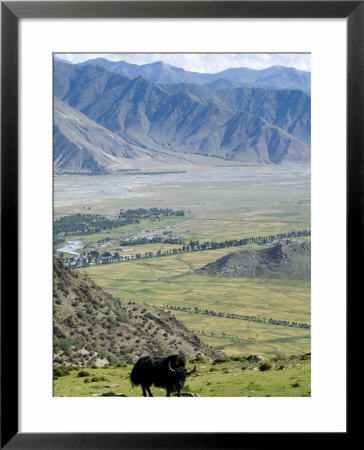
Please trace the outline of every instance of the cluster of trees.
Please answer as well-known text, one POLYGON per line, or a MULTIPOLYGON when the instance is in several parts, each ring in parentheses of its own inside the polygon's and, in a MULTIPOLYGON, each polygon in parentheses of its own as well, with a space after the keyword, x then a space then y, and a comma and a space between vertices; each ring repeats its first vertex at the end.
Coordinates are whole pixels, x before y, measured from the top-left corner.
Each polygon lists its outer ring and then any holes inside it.
POLYGON ((72 214, 74 215, 64 216, 54 221, 54 233, 56 236, 61 233, 67 234, 82 235, 96 233, 107 230, 140 222, 132 218, 118 219, 111 219, 99 215, 89 214, 72 214))
POLYGON ((268 323, 273 325, 277 325, 291 327, 304 328, 308 329, 311 327, 306 323, 292 322, 281 320, 271 319, 273 318, 268 319, 264 317, 235 314, 233 313, 218 312, 206 309, 201 309, 196 306, 194 308, 181 306, 168 305, 164 305, 164 308, 169 309, 167 310, 182 311, 191 314, 201 314, 223 318, 242 320, 255 322, 260 323, 268 323))
POLYGON ((181 217, 185 214, 183 210, 174 210, 167 208, 152 208, 148 209, 142 208, 136 209, 124 209, 120 210, 119 216, 114 218, 109 218, 96 214, 79 214, 81 213, 60 217, 54 221, 54 234, 56 236, 62 233, 67 234, 81 235, 97 233, 103 231, 132 224, 139 224, 141 220, 147 219, 152 221, 161 220, 162 217, 168 217, 170 216, 181 217))
POLYGON ((142 237, 131 240, 130 239, 126 240, 120 240, 119 243, 121 246, 136 245, 143 245, 153 243, 154 243, 176 244, 180 245, 184 244, 184 240, 181 238, 177 237, 173 237, 173 235, 155 235, 157 236, 146 237, 142 237))
POLYGON ((119 218, 129 218, 146 219, 154 221, 155 220, 160 220, 161 217, 172 216, 181 217, 185 215, 184 210, 175 210, 168 208, 158 208, 155 207, 147 209, 148 208, 126 209, 120 209, 119 218))

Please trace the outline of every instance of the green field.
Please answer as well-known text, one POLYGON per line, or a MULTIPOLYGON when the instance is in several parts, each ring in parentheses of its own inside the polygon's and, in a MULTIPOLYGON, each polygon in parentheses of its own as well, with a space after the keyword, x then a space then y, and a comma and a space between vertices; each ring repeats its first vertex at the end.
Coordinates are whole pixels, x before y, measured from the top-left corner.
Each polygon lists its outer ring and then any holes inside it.
MULTIPOLYGON (((307 397, 311 396, 310 357, 305 355, 287 358, 275 357, 269 361, 268 370, 262 371, 260 367, 264 362, 248 361, 244 358, 229 359, 214 364, 201 361, 196 363, 197 369, 195 373, 188 378, 181 395, 196 394, 201 397, 286 397, 307 397)), ((140 397, 142 393, 140 387, 132 387, 129 380, 129 376, 132 366, 125 367, 81 368, 89 376, 79 377, 80 369, 72 370, 68 375, 60 377, 54 381, 54 395, 68 397, 99 396, 103 394, 115 395, 120 394, 129 397, 140 397)), ((151 390, 154 396, 160 397, 167 395, 164 389, 152 387, 151 390)), ((186 367, 192 367, 194 363, 190 362, 186 367)))
MULTIPOLYGON (((310 324, 310 281, 288 280, 275 280, 198 276, 190 272, 228 253, 232 249, 222 249, 201 252, 197 252, 123 263, 98 266, 82 269, 98 284, 114 296, 126 301, 130 300, 162 307, 166 305, 205 309, 212 311, 262 317, 310 324)), ((203 338, 205 342, 230 354, 238 354, 256 352, 267 354, 279 352, 287 354, 310 351, 310 330, 219 317, 173 310, 174 315, 203 338)))

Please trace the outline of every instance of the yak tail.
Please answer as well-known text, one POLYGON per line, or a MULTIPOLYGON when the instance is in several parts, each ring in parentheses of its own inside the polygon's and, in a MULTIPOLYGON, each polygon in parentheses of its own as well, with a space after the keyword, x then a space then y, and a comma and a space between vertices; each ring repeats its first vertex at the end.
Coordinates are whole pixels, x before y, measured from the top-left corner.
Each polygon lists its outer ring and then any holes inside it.
POLYGON ((131 372, 130 375, 130 379, 132 386, 136 386, 141 384, 140 380, 138 376, 138 374, 134 367, 131 372))

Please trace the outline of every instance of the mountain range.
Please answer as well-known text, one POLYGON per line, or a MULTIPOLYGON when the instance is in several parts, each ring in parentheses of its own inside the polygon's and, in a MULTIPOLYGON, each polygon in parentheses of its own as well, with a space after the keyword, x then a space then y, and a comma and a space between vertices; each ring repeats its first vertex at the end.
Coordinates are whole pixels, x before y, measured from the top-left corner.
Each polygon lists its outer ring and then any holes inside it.
POLYGON ((94 58, 79 64, 83 66, 90 65, 102 67, 110 71, 121 74, 130 79, 134 79, 140 76, 155 84, 171 84, 186 83, 202 85, 213 88, 230 87, 260 87, 270 89, 288 89, 301 90, 310 95, 311 78, 310 73, 290 67, 286 67, 278 65, 259 70, 241 67, 237 68, 230 68, 217 73, 201 73, 189 71, 174 66, 161 61, 141 65, 131 64, 125 61, 111 61, 104 58, 94 58))
MULTIPOLYGON (((172 82, 175 78, 167 74, 180 74, 178 80, 192 79, 211 74, 198 74, 161 63, 133 67, 129 63, 99 60, 109 67, 105 68, 94 63, 70 64, 55 59, 54 66, 54 159, 56 172, 106 173, 132 166, 132 162, 165 163, 175 164, 180 160, 196 163, 196 158, 209 160, 213 158, 244 163, 270 163, 274 164, 304 162, 310 161, 310 135, 311 105, 310 96, 298 89, 270 89, 258 87, 233 87, 237 80, 219 77, 203 85, 196 82, 172 82), (132 79, 114 71, 123 69, 132 79)), ((236 73, 237 69, 228 69, 227 73, 236 73)))

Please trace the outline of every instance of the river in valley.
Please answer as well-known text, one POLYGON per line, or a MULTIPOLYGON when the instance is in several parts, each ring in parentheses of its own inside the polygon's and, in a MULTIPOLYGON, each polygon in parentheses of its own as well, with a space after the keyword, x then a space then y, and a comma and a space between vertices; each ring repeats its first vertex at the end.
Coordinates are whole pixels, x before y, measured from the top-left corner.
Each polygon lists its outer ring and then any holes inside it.
POLYGON ((67 244, 62 247, 57 249, 57 252, 69 253, 78 257, 81 254, 75 251, 84 247, 84 245, 82 241, 68 241, 65 243, 67 244))

